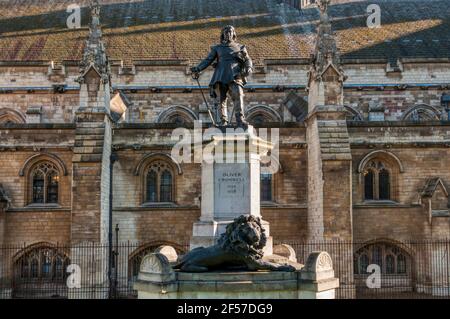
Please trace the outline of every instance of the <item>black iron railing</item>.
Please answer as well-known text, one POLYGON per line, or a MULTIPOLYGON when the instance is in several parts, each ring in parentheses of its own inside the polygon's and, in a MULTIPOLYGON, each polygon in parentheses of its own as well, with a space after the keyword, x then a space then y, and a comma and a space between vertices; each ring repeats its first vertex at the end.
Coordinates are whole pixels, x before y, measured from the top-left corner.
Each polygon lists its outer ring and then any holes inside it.
MULTIPOLYGON (((112 278, 108 278, 109 244, 88 243, 77 245, 50 244, 46 243, 31 245, 13 245, 0 247, 0 299, 10 298, 45 299, 55 298, 94 299, 119 298, 137 298, 137 292, 132 288, 138 276, 141 259, 165 243, 164 242, 142 243, 116 243, 113 248, 112 278)), ((282 240, 274 243, 289 245, 295 253, 298 263, 303 264, 312 251, 326 251, 332 256, 335 275, 340 279, 340 285, 335 296, 341 299, 366 298, 381 298, 385 299, 400 298, 450 298, 450 240, 430 241, 401 241, 381 240, 361 243, 340 241, 314 241, 304 242, 296 240, 282 240)), ((189 243, 172 244, 180 256, 189 250, 189 243)))

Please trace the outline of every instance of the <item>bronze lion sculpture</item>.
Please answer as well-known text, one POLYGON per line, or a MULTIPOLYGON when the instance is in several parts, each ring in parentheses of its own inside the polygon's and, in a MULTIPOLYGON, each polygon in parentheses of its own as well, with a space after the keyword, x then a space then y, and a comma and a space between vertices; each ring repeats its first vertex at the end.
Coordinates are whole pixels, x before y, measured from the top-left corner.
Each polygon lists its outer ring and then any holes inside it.
POLYGON ((174 268, 186 272, 204 272, 216 270, 240 270, 255 271, 260 270, 283 271, 293 271, 297 270, 293 266, 286 264, 278 264, 262 260, 263 254, 263 250, 267 241, 267 237, 261 223, 261 219, 253 216, 241 216, 236 219, 226 227, 226 232, 221 235, 216 245, 206 248, 202 247, 194 249, 185 255, 174 268))

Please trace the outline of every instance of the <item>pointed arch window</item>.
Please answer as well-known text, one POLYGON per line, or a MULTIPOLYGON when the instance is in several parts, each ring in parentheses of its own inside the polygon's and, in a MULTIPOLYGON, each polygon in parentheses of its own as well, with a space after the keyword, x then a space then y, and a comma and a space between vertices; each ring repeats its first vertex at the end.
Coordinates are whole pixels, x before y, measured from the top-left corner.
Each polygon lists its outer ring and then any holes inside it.
POLYGON ((390 198, 390 175, 388 170, 384 168, 379 171, 379 199, 382 200, 389 200, 390 198))
POLYGON ((250 120, 251 122, 252 123, 256 125, 261 125, 268 122, 271 122, 271 119, 264 115, 265 114, 259 113, 254 115, 253 115, 250 120))
POLYGON ((364 275, 368 275, 367 269, 369 265, 374 264, 378 265, 380 267, 382 274, 393 275, 406 275, 411 273, 412 265, 412 258, 404 250, 393 244, 380 242, 378 243, 370 244, 356 251, 354 258, 355 264, 354 270, 355 274, 364 275))
POLYGON ((25 249, 18 257, 14 259, 13 268, 13 297, 22 298, 52 298, 55 296, 67 296, 67 285, 66 280, 69 275, 66 271, 67 267, 71 264, 68 255, 62 250, 66 249, 51 246, 51 244, 40 243, 25 249))
POLYGON ((261 186, 261 201, 269 202, 273 201, 273 175, 268 173, 262 173, 261 176, 261 182, 260 180, 261 186))
POLYGON ((167 203, 174 202, 174 173, 172 168, 167 162, 160 160, 151 162, 147 169, 145 176, 145 195, 144 202, 149 203, 167 203))
POLYGON ((0 111, 0 124, 14 124, 25 123, 25 116, 19 111, 7 108, 1 108, 0 111))
POLYGON ((407 259, 405 255, 401 254, 400 253, 397 257, 397 270, 398 274, 406 274, 407 270, 407 259))
POLYGON ((161 175, 160 188, 160 201, 163 202, 169 202, 173 201, 172 192, 173 185, 172 176, 172 172, 166 169, 161 175))
POLYGON ((394 274, 395 272, 395 257, 393 255, 389 254, 386 257, 386 274, 394 274))
POLYGON ((157 181, 158 177, 157 174, 154 170, 150 170, 147 175, 147 194, 146 201, 151 202, 157 202, 157 181))
POLYGON ((278 160, 274 157, 269 156, 265 157, 265 156, 261 158, 260 175, 260 200, 263 205, 271 205, 277 202, 277 187, 278 179, 280 176, 279 174, 283 173, 283 169, 281 165, 278 160))
POLYGON ((282 119, 278 112, 274 109, 270 107, 264 105, 260 105, 258 106, 254 106, 249 109, 246 113, 245 116, 248 122, 249 122, 255 125, 260 125, 266 123, 278 123, 282 122, 282 119))
MULTIPOLYGON (((359 258, 359 272, 362 273, 366 272, 369 265, 369 259, 367 255, 368 254, 362 254, 359 258)), ((358 267, 355 267, 355 269, 358 269, 358 267)))
POLYGON ((31 170, 30 177, 30 182, 31 188, 30 193, 30 204, 58 204, 59 200, 59 172, 57 168, 53 163, 49 162, 40 162, 34 166, 31 170))
POLYGON ((419 104, 421 105, 416 105, 411 107, 405 111, 402 117, 402 121, 420 122, 431 121, 436 121, 440 120, 441 116, 441 111, 437 108, 429 105, 423 104, 419 104))
POLYGON ((364 186, 363 190, 364 194, 364 200, 392 200, 392 193, 391 189, 392 185, 391 180, 391 176, 390 172, 386 167, 383 162, 374 160, 369 163, 363 173, 364 179, 364 186))
POLYGON ((369 170, 364 173, 364 182, 365 200, 374 200, 374 182, 375 180, 374 175, 374 171, 373 170, 369 170))

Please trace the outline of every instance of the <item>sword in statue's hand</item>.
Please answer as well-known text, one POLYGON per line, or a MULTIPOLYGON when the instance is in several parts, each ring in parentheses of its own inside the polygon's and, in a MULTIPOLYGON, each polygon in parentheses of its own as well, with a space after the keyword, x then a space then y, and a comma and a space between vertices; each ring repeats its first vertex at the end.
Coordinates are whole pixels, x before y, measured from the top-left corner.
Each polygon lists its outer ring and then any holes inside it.
POLYGON ((192 67, 191 70, 192 74, 191 75, 193 79, 197 82, 199 88, 204 101, 208 111, 208 113, 213 125, 216 126, 217 126, 216 121, 215 121, 211 110, 204 94, 203 90, 199 81, 200 75, 200 70, 197 68, 199 67, 192 67))

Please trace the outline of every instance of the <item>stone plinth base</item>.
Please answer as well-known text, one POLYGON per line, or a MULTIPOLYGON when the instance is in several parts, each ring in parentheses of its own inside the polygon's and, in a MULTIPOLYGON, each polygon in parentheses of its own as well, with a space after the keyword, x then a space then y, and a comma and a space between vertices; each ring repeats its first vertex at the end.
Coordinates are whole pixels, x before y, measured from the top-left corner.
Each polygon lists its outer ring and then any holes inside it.
POLYGON ((328 262, 332 260, 327 253, 316 253, 311 255, 306 266, 294 272, 278 272, 268 271, 246 272, 222 272, 186 273, 172 270, 165 255, 156 253, 147 256, 143 259, 138 279, 133 288, 138 291, 138 299, 335 299, 335 290, 339 285, 339 280, 334 277, 334 272, 328 262), (325 259, 322 254, 326 254, 325 259))
POLYGON ((175 272, 176 279, 173 283, 159 284, 139 280, 135 285, 135 289, 138 289, 138 299, 255 299, 297 299, 299 295, 298 288, 298 272, 235 272, 217 273, 213 272, 207 273, 187 273, 175 272))

